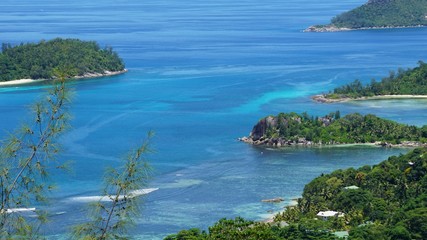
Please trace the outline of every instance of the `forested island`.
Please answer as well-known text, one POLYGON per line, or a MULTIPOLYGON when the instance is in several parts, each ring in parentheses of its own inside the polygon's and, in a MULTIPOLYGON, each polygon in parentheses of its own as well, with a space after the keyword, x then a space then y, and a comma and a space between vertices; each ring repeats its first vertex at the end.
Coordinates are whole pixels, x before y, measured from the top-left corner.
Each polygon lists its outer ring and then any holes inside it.
POLYGON ((53 79, 55 69, 58 69, 68 77, 92 77, 115 74, 125 71, 124 63, 117 53, 113 51, 111 47, 101 49, 97 43, 92 41, 83 41, 76 39, 65 39, 58 38, 48 41, 43 41, 36 43, 21 44, 17 46, 12 46, 3 42, 0 57, 0 82, 23 79, 53 79))
POLYGON ((421 146, 427 146, 427 124, 421 128, 398 123, 390 120, 383 119, 371 114, 363 115, 356 113, 347 115, 342 118, 339 111, 320 117, 311 116, 306 113, 299 114, 295 113, 281 113, 276 116, 269 116, 262 119, 254 126, 249 137, 240 138, 241 141, 255 145, 278 147, 299 145, 306 146, 347 144, 358 143, 368 143, 385 146, 406 146, 410 147, 421 146))
POLYGON ((315 25, 308 28, 304 31, 318 32, 339 31, 360 29, 383 28, 410 27, 427 26, 427 0, 369 0, 367 3, 350 11, 346 12, 334 17, 331 21, 331 23, 326 25, 315 25))
POLYGON ((351 83, 334 89, 331 93, 313 96, 313 99, 320 102, 337 102, 358 99, 366 99, 378 97, 388 98, 401 97, 410 98, 423 97, 427 98, 427 64, 421 61, 420 61, 418 67, 406 70, 400 69, 397 72, 391 71, 388 77, 383 78, 381 81, 371 80, 371 83, 364 85, 357 79, 351 83))
POLYGON ((377 165, 373 166, 365 166, 358 169, 337 170, 330 174, 323 174, 306 185, 297 205, 287 207, 285 211, 276 215, 273 221, 266 223, 250 221, 240 218, 232 220, 222 219, 209 228, 208 232, 197 229, 184 230, 164 238, 168 240, 191 239, 197 240, 212 239, 269 239, 273 240, 284 239, 338 239, 343 236, 353 239, 375 240, 380 239, 427 239, 427 148, 418 148, 405 155, 393 156, 377 165))

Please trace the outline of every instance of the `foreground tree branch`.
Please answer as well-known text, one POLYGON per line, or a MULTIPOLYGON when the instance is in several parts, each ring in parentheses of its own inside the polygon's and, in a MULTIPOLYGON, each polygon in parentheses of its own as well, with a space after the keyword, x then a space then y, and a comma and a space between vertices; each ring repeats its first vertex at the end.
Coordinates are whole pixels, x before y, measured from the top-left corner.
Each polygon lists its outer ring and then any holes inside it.
POLYGON ((149 132, 146 140, 133 152, 125 159, 124 166, 119 169, 109 169, 104 177, 105 187, 103 193, 105 197, 91 206, 92 210, 90 215, 91 221, 74 227, 73 239, 120 239, 125 237, 129 226, 133 224, 134 218, 140 215, 140 196, 145 194, 144 188, 148 187, 148 181, 151 177, 151 168, 145 159, 145 155, 150 152, 149 140, 153 137, 153 133, 149 132), (105 201, 106 198, 110 201, 105 201))
POLYGON ((46 180, 48 176, 48 169, 51 161, 55 161, 55 156, 59 151, 59 147, 56 141, 59 135, 63 133, 68 126, 69 117, 67 113, 67 107, 70 100, 68 96, 69 94, 65 87, 65 78, 60 76, 54 83, 53 87, 45 97, 34 105, 32 109, 35 115, 34 121, 24 126, 16 133, 12 134, 8 140, 3 143, 0 152, 0 187, 1 191, 0 202, 0 236, 7 238, 12 237, 33 237, 38 228, 37 225, 46 221, 43 213, 34 209, 32 205, 46 201, 46 191, 50 188, 46 186, 46 180), (37 221, 30 222, 24 217, 22 213, 28 211, 35 211, 38 215, 37 221))

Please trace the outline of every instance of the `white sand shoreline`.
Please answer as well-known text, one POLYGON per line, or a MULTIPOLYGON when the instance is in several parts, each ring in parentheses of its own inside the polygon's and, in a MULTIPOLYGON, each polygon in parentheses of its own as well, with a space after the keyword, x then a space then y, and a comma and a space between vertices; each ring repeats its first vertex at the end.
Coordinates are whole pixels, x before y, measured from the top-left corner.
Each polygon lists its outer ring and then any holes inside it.
MULTIPOLYGON (((20 79, 18 80, 13 80, 0 82, 0 87, 9 87, 23 85, 29 84, 40 83, 50 81, 52 81, 52 79, 20 79)), ((111 76, 122 74, 128 71, 127 69, 123 69, 125 70, 112 72, 110 71, 106 71, 103 73, 88 73, 81 76, 77 76, 70 78, 73 79, 78 79, 95 78, 111 76)))
POLYGON ((8 81, 0 82, 0 86, 12 86, 28 84, 44 82, 45 81, 49 81, 45 79, 34 80, 36 79, 20 79, 18 80, 12 80, 8 81))
POLYGON ((401 99, 427 99, 427 95, 380 95, 368 97, 350 98, 346 97, 336 98, 338 99, 327 98, 326 95, 322 94, 320 95, 316 95, 311 97, 313 100, 322 103, 332 103, 345 102, 354 101, 375 100, 382 100, 401 99))
POLYGON ((356 101, 365 100, 369 100, 386 99, 427 99, 427 95, 377 95, 379 96, 366 97, 354 99, 356 101))

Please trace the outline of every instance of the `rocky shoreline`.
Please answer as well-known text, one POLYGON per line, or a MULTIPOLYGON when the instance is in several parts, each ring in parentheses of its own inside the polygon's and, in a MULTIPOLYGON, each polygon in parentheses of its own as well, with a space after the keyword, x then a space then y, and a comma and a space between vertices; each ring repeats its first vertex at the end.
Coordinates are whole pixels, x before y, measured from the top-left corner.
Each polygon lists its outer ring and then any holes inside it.
POLYGON ((402 26, 391 26, 377 27, 373 27, 353 28, 339 27, 332 25, 313 25, 302 31, 305 32, 334 32, 347 31, 366 30, 388 29, 392 29, 409 28, 414 28, 427 27, 424 25, 402 26))
POLYGON ((92 78, 96 78, 110 76, 119 75, 128 72, 128 69, 124 69, 120 71, 104 71, 104 73, 87 73, 83 75, 79 76, 72 77, 72 79, 79 79, 92 78))
POLYGON ((239 141, 253 145, 258 146, 276 147, 277 148, 289 146, 318 146, 323 145, 320 143, 315 143, 311 141, 308 141, 303 138, 301 138, 295 141, 281 138, 268 138, 262 137, 256 140, 250 137, 242 137, 237 139, 239 141))
POLYGON ((347 31, 354 30, 356 29, 346 28, 340 28, 333 25, 314 25, 309 27, 302 31, 305 32, 334 32, 347 31))
POLYGON ((318 94, 320 95, 315 95, 311 97, 311 99, 317 102, 324 103, 329 103, 344 102, 352 100, 356 100, 355 99, 347 98, 339 98, 335 99, 327 98, 325 94, 318 94))
POLYGON ((258 140, 254 140, 250 137, 242 137, 237 139, 239 141, 253 145, 257 146, 261 146, 277 148, 298 146, 309 147, 334 146, 357 145, 375 146, 379 147, 392 148, 402 147, 403 148, 408 148, 427 147, 427 143, 424 143, 412 141, 404 141, 398 144, 395 144, 386 142, 382 142, 378 141, 373 143, 349 143, 331 142, 325 143, 308 141, 304 138, 300 138, 297 140, 291 140, 280 138, 266 138, 262 137, 258 140))

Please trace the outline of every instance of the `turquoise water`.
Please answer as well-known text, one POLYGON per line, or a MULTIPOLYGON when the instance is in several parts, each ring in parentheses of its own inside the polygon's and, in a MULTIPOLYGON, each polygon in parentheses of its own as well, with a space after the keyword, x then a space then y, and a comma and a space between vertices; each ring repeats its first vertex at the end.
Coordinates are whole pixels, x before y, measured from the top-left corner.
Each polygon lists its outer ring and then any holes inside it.
MULTIPOLYGON (((249 133, 255 123, 263 116, 284 111, 307 112, 314 115, 322 115, 333 111, 370 113, 409 124, 423 125, 427 116, 426 100, 399 100, 355 102, 335 104, 320 104, 310 101, 310 95, 327 91, 357 78, 364 82, 386 75, 390 70, 415 66, 418 60, 425 59, 427 29, 423 28, 327 33, 302 33, 303 28, 313 24, 326 23, 334 15, 361 4, 362 0, 289 1, 267 0, 262 3, 252 0, 233 2, 221 0, 158 1, 88 1, 58 2, 43 0, 35 2, 6 0, 0 3, 0 31, 1 41, 15 44, 59 37, 67 37, 98 41, 102 45, 112 46, 125 61, 129 72, 123 75, 98 79, 77 81, 70 84, 76 93, 71 110, 73 127, 61 140, 64 150, 60 158, 74 161, 73 174, 54 176, 59 188, 53 194, 51 211, 64 213, 52 217, 52 223, 43 230, 55 239, 67 232, 69 227, 84 218, 85 204, 73 201, 71 197, 99 195, 99 188, 104 167, 112 165, 116 166, 129 149, 136 146, 150 129, 157 133, 152 143, 156 151, 150 158, 156 173, 150 187, 159 187, 158 191, 148 194, 145 200, 143 216, 138 219, 133 233, 135 238, 156 239, 185 228, 199 227, 204 229, 221 218, 240 216, 257 220, 265 218, 270 212, 279 210, 302 192, 304 184, 320 174, 330 172, 336 169, 377 163, 391 155, 403 153, 408 149, 386 149, 357 146, 333 148, 294 148, 278 150, 259 148, 240 143, 236 139, 249 133), (261 199, 283 197, 286 201, 279 205, 262 203, 261 199)), ((0 88, 0 135, 4 137, 28 117, 27 106, 44 92, 44 86, 24 86, 13 88, 0 88)))

